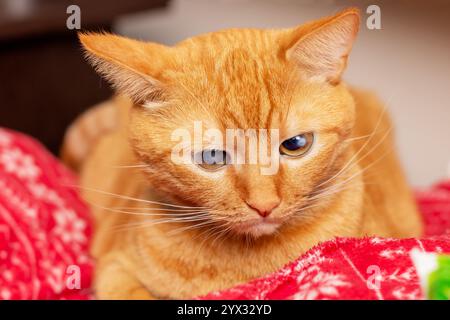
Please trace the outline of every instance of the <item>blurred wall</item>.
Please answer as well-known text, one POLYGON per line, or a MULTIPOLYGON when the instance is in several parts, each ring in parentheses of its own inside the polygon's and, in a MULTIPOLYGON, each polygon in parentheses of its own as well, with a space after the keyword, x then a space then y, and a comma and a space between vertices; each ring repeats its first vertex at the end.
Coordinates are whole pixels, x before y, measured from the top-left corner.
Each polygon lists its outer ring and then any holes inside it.
POLYGON ((206 32, 231 27, 263 27, 268 28, 292 26, 333 13, 340 9, 356 4, 364 11, 369 4, 378 4, 381 8, 382 30, 367 30, 364 17, 360 35, 355 45, 345 77, 350 84, 372 89, 378 93, 387 104, 396 125, 397 144, 410 181, 415 185, 426 185, 450 174, 450 1, 367 1, 257 0, 174 0, 167 10, 144 13, 126 17, 118 21, 115 26, 117 32, 137 38, 173 44, 187 37, 206 32))

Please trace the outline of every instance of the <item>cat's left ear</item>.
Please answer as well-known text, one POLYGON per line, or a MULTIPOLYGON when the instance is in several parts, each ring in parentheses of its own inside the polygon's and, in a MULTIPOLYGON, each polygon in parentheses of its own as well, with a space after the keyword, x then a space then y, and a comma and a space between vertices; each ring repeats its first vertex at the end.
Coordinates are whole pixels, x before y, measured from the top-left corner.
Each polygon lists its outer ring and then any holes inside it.
POLYGON ((326 81, 332 84, 338 84, 342 74, 345 69, 348 57, 359 28, 360 16, 358 9, 351 8, 344 11, 333 16, 325 18, 297 28, 292 31, 290 43, 286 52, 286 58, 291 61, 297 64, 301 76, 305 78, 321 81, 326 81))
POLYGON ((104 33, 79 33, 79 39, 85 50, 86 56, 89 62, 95 67, 96 71, 109 81, 116 90, 132 99, 137 104, 143 104, 151 102, 157 102, 162 100, 165 92, 166 86, 161 76, 162 71, 167 67, 170 56, 170 48, 159 44, 139 41, 115 35, 104 33))

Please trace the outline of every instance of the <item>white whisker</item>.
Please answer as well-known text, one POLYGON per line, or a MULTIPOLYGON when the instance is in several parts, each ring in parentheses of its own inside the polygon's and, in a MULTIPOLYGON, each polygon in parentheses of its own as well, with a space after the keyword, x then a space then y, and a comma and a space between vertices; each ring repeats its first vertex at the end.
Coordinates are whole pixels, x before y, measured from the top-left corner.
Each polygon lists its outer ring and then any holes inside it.
POLYGON ((137 164, 135 165, 114 165, 110 167, 114 168, 118 168, 120 169, 125 168, 123 169, 130 168, 146 168, 150 166, 151 165, 145 164, 137 164))
POLYGON ((357 159, 358 155, 363 151, 366 146, 368 146, 373 137, 374 137, 377 130, 381 123, 382 118, 386 110, 386 107, 384 107, 380 115, 374 128, 369 137, 361 147, 351 158, 338 172, 328 179, 318 185, 319 186, 321 186, 328 183, 336 178, 342 173, 351 165, 353 161, 357 159))
POLYGON ((78 188, 82 190, 94 192, 96 192, 100 194, 106 195, 114 197, 121 199, 127 200, 144 203, 153 204, 164 206, 172 207, 176 208, 189 209, 193 208, 194 209, 207 209, 206 207, 194 206, 188 206, 176 205, 168 203, 161 202, 141 199, 123 195, 113 193, 96 189, 74 185, 65 185, 65 186, 74 188, 78 188))
POLYGON ((177 211, 168 211, 172 213, 165 213, 145 212, 139 212, 110 208, 95 204, 91 203, 88 203, 91 205, 100 209, 109 211, 115 213, 121 213, 130 215, 147 216, 176 216, 174 217, 181 216, 189 216, 197 214, 206 213, 205 211, 194 211, 178 213, 173 213, 177 211))

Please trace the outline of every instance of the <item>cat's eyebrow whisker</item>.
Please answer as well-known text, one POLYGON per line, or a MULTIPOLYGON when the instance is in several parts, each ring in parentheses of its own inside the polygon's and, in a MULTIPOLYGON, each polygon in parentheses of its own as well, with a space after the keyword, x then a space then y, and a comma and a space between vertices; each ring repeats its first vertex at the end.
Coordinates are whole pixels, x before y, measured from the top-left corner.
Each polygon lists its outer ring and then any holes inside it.
MULTIPOLYGON (((340 188, 335 189, 333 190, 329 190, 324 192, 320 191, 316 193, 318 194, 306 200, 310 201, 314 201, 321 200, 328 197, 339 193, 343 191, 355 188, 355 186, 353 185, 347 186, 348 183, 352 181, 349 181, 340 188)), ((377 183, 369 183, 365 182, 364 185, 377 185, 377 183)))
MULTIPOLYGON (((375 165, 391 152, 392 152, 392 148, 390 148, 383 154, 378 158, 364 168, 360 170, 344 180, 336 184, 318 191, 319 194, 324 194, 322 193, 337 190, 336 192, 329 194, 331 195, 338 192, 343 191, 339 189, 339 186, 344 186, 351 182, 353 179, 367 171, 375 165)), ((367 185, 370 183, 365 183, 363 184, 367 185)), ((316 199, 308 199, 311 200, 318 200, 316 199)))
MULTIPOLYGON (((316 196, 309 198, 308 201, 315 203, 316 203, 317 206, 321 206, 322 204, 317 203, 318 200, 322 200, 324 199, 332 196, 346 190, 350 190, 356 187, 353 185, 347 186, 348 182, 347 184, 340 188, 334 189, 336 190, 331 190, 327 192, 323 192, 319 194, 316 196)), ((377 183, 364 183, 364 185, 377 185, 377 183)), ((301 209, 307 209, 312 208, 308 206, 301 209)))
MULTIPOLYGON (((333 186, 334 188, 330 190, 330 188, 325 188, 320 192, 327 191, 326 193, 322 193, 323 195, 322 197, 318 197, 315 199, 307 199, 310 201, 319 200, 331 196, 340 192, 345 189, 349 189, 354 186, 347 187, 335 188, 341 185, 345 186, 353 180, 353 179, 362 174, 368 170, 381 160, 393 150, 390 148, 382 155, 364 168, 360 170, 345 180, 340 183, 333 186)), ((295 211, 296 214, 303 214, 307 213, 307 210, 310 209, 322 206, 323 205, 319 203, 315 203, 301 208, 295 211)), ((363 183, 367 185, 371 183, 363 183)))
POLYGON ((390 126, 383 135, 381 139, 368 151, 361 157, 357 160, 359 161, 365 158, 373 152, 385 141, 388 137, 393 128, 394 127, 390 126))
POLYGON ((113 193, 93 188, 85 187, 84 187, 77 185, 65 184, 65 186, 75 188, 82 190, 94 192, 101 194, 110 196, 115 197, 121 199, 127 200, 144 203, 153 204, 177 208, 188 209, 207 209, 209 208, 198 206, 191 206, 175 205, 173 204, 156 201, 141 199, 123 195, 113 193))
POLYGON ((357 160, 358 155, 363 151, 366 146, 368 146, 373 137, 374 137, 377 130, 381 123, 382 118, 385 113, 387 108, 385 107, 384 107, 379 116, 376 124, 375 127, 371 133, 370 136, 354 155, 351 158, 338 172, 331 177, 319 184, 318 186, 321 186, 328 183, 336 178, 342 173, 351 165, 354 160, 357 160))
MULTIPOLYGON (((392 129, 392 125, 386 132, 382 138, 365 154, 360 158, 359 157, 359 161, 365 158, 369 155, 376 150, 381 143, 387 138, 389 134, 392 129)), ((392 147, 391 147, 377 159, 375 160, 364 168, 363 169, 361 173, 365 172, 368 169, 373 166, 380 161, 386 156, 390 153, 392 152, 392 147)))
POLYGON ((322 191, 317 192, 317 195, 314 196, 307 199, 309 201, 313 201, 320 200, 334 194, 336 194, 342 191, 354 188, 356 187, 352 185, 351 186, 347 186, 340 188, 332 190, 325 190, 324 192, 322 191))
POLYGON ((304 214, 308 210, 314 208, 322 206, 322 204, 316 204, 318 203, 310 205, 309 205, 301 208, 294 213, 299 214, 301 214, 299 213, 304 214))
POLYGON ((365 135, 354 137, 349 138, 344 140, 345 142, 352 141, 360 140, 365 139, 371 137, 371 134, 366 134, 368 135, 365 135))
MULTIPOLYGON (((349 170, 354 166, 357 165, 358 161, 362 160, 368 156, 373 152, 386 140, 393 128, 394 127, 390 126, 383 135, 381 139, 374 145, 373 145, 371 149, 364 154, 359 158, 357 159, 352 163, 351 163, 353 158, 337 173, 339 174, 334 175, 332 179, 328 179, 331 181, 327 181, 325 182, 329 182, 336 179, 341 175, 349 170)), ((317 186, 321 186, 325 183, 322 183, 317 186)), ((358 150, 361 151, 362 149, 358 150)), ((391 150, 388 151, 391 152, 391 150)))

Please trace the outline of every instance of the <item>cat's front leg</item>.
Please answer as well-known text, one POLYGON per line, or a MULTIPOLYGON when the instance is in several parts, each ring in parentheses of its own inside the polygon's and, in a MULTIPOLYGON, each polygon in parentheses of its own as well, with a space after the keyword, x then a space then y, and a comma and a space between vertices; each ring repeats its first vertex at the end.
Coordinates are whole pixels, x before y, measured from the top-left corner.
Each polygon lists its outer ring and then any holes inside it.
POLYGON ((124 268, 120 261, 107 259, 109 261, 100 262, 97 268, 95 280, 95 294, 97 299, 106 300, 151 300, 156 299, 140 281, 124 268))

